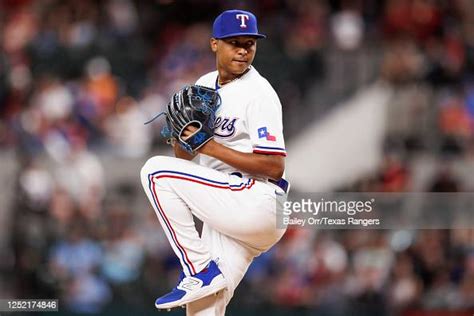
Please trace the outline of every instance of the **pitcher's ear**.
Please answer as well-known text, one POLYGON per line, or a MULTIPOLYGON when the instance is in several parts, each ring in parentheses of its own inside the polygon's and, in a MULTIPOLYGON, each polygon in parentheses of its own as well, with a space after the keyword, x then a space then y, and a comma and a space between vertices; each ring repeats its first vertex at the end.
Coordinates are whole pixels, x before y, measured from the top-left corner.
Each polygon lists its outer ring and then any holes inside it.
POLYGON ((215 53, 217 50, 217 46, 218 40, 214 38, 211 38, 210 40, 210 44, 211 50, 215 53))

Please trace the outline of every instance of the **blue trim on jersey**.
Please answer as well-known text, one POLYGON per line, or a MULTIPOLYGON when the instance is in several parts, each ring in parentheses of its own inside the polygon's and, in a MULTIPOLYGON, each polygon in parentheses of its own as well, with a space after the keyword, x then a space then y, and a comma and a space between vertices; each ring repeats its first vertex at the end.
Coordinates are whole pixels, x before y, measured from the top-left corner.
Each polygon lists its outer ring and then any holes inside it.
POLYGON ((280 150, 285 151, 285 149, 283 148, 274 147, 258 146, 253 147, 256 148, 266 149, 275 150, 280 150))
POLYGON ((151 176, 155 174, 151 174, 148 176, 149 182, 149 188, 153 198, 154 203, 168 230, 170 234, 171 238, 175 244, 176 247, 179 251, 181 255, 182 260, 186 266, 189 272, 189 275, 193 275, 192 271, 189 265, 186 261, 183 251, 180 247, 178 243, 175 239, 173 234, 172 229, 168 224, 168 221, 164 218, 163 211, 158 206, 158 204, 155 198, 155 195, 152 188, 151 176))

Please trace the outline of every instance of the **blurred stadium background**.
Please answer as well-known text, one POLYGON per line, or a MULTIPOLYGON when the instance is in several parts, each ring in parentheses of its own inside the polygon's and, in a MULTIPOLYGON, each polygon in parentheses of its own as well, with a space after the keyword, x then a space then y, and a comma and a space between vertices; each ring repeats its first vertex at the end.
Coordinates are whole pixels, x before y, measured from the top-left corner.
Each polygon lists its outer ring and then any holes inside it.
MULTIPOLYGON (((140 187, 138 173, 146 158, 156 154, 171 154, 160 135, 160 123, 145 127, 142 123, 162 109, 171 93, 214 67, 214 58, 207 45, 214 16, 229 8, 251 9, 259 17, 260 29, 269 38, 259 42, 255 66, 276 88, 282 100, 288 151, 287 173, 295 192, 340 191, 417 192, 471 192, 474 186, 474 0, 281 0, 239 1, 106 0, 102 1, 0 0, 0 214, 0 298, 60 298, 60 314, 152 315, 154 298, 174 286, 179 266, 140 187)), ((291 229, 277 246, 254 262, 229 307, 227 315, 473 315, 474 303, 474 230, 331 230, 291 229)))

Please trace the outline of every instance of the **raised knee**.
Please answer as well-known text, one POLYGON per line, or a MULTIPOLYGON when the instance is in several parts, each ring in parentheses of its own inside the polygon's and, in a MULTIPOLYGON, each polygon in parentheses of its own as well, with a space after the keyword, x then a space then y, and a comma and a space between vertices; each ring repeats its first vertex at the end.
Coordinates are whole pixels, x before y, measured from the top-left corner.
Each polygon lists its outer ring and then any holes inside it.
POLYGON ((141 178, 146 180, 148 176, 153 173, 157 172, 161 170, 166 170, 174 158, 165 156, 154 156, 147 160, 141 169, 141 178))

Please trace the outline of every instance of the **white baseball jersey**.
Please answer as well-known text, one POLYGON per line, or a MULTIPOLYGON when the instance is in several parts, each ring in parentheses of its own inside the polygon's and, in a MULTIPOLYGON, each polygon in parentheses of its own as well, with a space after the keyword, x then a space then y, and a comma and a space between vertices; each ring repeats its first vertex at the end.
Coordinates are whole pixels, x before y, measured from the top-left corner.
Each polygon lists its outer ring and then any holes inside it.
MULTIPOLYGON (((256 69, 251 66, 250 70, 241 77, 221 87, 217 86, 218 71, 210 72, 197 80, 196 84, 211 88, 218 89, 222 102, 216 116, 215 141, 240 152, 280 155, 286 156, 283 134, 281 103, 276 93, 268 81, 260 75, 256 69)), ((200 154, 200 164, 222 172, 230 173, 238 171, 234 168, 215 158, 200 154)))

